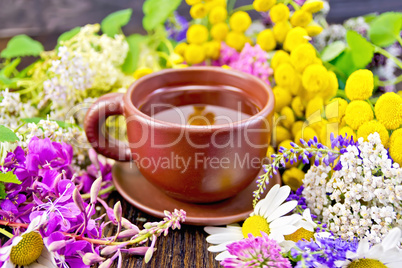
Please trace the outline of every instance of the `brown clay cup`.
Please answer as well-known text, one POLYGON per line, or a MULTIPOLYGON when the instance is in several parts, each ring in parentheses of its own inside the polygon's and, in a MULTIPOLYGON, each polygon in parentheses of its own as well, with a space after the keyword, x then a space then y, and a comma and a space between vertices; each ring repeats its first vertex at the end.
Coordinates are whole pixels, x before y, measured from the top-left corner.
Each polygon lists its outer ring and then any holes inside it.
POLYGON ((134 82, 125 94, 119 93, 111 93, 104 96, 91 106, 86 115, 84 128, 89 142, 97 152, 107 157, 120 161, 135 161, 139 170, 147 180, 171 197, 187 202, 200 203, 216 202, 234 196, 246 188, 258 176, 262 161, 265 157, 270 140, 275 101, 271 88, 263 81, 251 75, 236 71, 213 67, 192 67, 181 69, 169 69, 148 75, 134 82), (190 96, 178 97, 176 102, 177 106, 201 103, 222 106, 236 109, 236 103, 240 100, 225 94, 225 90, 236 90, 246 99, 258 107, 257 112, 246 119, 227 124, 199 126, 171 123, 155 119, 140 110, 156 91, 171 87, 179 87, 201 88, 202 90, 189 91, 190 96), (128 143, 113 139, 102 131, 106 118, 113 115, 124 115, 126 122, 128 143), (174 159, 172 156, 189 162, 187 168, 177 166, 161 167, 155 168, 150 159, 174 159), (143 164, 138 165, 139 161, 147 158, 151 164, 143 164), (215 88, 214 94, 207 90, 215 88), (224 158, 224 165, 218 163, 224 158), (215 164, 207 163, 213 160, 215 164))

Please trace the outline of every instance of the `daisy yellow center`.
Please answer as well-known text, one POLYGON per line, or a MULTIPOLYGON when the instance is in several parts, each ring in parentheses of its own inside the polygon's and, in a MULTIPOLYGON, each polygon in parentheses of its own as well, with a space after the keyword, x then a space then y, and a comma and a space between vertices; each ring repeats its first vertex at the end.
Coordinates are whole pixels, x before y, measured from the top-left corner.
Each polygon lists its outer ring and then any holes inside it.
POLYGON ((242 227, 242 233, 244 237, 244 238, 248 238, 248 234, 251 234, 256 237, 257 236, 262 236, 261 231, 267 233, 265 234, 270 234, 270 230, 269 225, 267 221, 264 217, 258 215, 254 215, 246 219, 242 227))
POLYGON ((377 260, 373 259, 357 259, 359 260, 355 260, 348 265, 347 267, 350 268, 385 268, 388 267, 384 265, 384 264, 377 260))
POLYGON ((25 266, 30 264, 37 260, 40 256, 42 252, 43 246, 43 240, 40 234, 34 231, 22 235, 21 241, 16 245, 12 247, 10 255, 10 260, 15 264, 21 266, 25 266))
POLYGON ((293 233, 289 235, 286 235, 284 236, 286 240, 290 240, 291 241, 296 242, 300 241, 304 239, 308 241, 310 241, 312 238, 314 241, 314 232, 310 231, 307 230, 303 228, 300 228, 293 233))

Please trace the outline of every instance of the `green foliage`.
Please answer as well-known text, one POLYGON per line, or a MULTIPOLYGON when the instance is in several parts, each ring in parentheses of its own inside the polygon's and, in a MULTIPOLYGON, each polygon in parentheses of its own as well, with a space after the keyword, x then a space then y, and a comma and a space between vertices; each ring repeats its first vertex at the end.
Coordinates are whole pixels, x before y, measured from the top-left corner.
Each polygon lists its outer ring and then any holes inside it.
POLYGON ((143 19, 143 26, 145 30, 150 31, 154 30, 158 26, 164 24, 166 20, 177 8, 181 4, 181 0, 146 0, 143 5, 144 18, 143 19))
POLYGON ((44 48, 42 44, 26 35, 18 35, 12 38, 11 38, 7 45, 7 47, 1 52, 0 56, 4 58, 11 58, 25 56, 39 56, 42 51, 44 51, 44 48))
POLYGON ((0 199, 5 199, 6 197, 5 185, 2 183, 0 183, 0 199))
POLYGON ((132 9, 124 9, 110 14, 102 20, 101 24, 101 28, 102 32, 106 34, 110 37, 114 37, 117 34, 122 34, 122 29, 120 28, 126 25, 127 25, 131 18, 132 13, 132 9))
POLYGON ((60 44, 62 40, 63 41, 67 41, 74 37, 77 33, 78 34, 81 29, 81 27, 76 27, 60 35, 57 41, 57 44, 60 44))
POLYGON ((368 32, 368 35, 371 41, 376 45, 381 47, 385 47, 390 45, 394 43, 398 40, 400 33, 402 29, 402 12, 388 12, 380 15, 373 19, 370 25, 370 28, 368 32))
POLYGON ((366 67, 371 61, 374 55, 374 48, 371 43, 370 43, 364 38, 356 32, 355 31, 351 31, 349 30, 346 35, 346 39, 351 50, 353 63, 356 67, 358 69, 366 67))
POLYGON ((0 125, 0 142, 12 142, 19 141, 19 139, 15 133, 10 129, 4 126, 5 125, 0 125))
POLYGON ((0 182, 7 183, 20 184, 22 183, 12 171, 10 171, 6 173, 0 173, 0 182))
POLYGON ((321 55, 321 59, 324 61, 328 62, 334 59, 340 55, 345 49, 346 48, 346 44, 342 41, 337 41, 330 44, 322 50, 321 55))
POLYGON ((127 54, 127 56, 123 65, 122 64, 122 69, 124 73, 130 74, 134 72, 137 68, 138 61, 140 52, 140 47, 141 43, 145 41, 147 38, 147 36, 145 36, 138 34, 132 34, 126 38, 126 40, 129 46, 129 50, 127 54))
MULTIPOLYGON (((33 123, 37 124, 42 120, 46 120, 46 118, 38 117, 33 117, 31 118, 25 118, 21 119, 23 122, 28 123, 33 123)), ((77 125, 69 123, 63 121, 55 120, 50 120, 56 122, 61 128, 66 129, 70 127, 78 127, 77 125)))

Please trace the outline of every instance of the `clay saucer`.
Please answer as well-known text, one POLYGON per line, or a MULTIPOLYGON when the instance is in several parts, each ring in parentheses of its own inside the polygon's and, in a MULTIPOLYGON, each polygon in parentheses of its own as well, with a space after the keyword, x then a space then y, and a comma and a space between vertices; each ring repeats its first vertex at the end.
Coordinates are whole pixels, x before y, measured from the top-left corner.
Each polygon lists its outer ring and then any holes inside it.
MULTIPOLYGON (((135 164, 127 162, 116 162, 113 168, 113 181, 118 191, 130 204, 147 213, 158 218, 165 218, 164 210, 172 211, 175 209, 182 209, 186 211, 186 219, 185 224, 194 225, 223 225, 241 221, 246 219, 253 210, 252 203, 253 197, 252 193, 256 188, 256 184, 254 181, 244 190, 234 197, 219 202, 204 204, 200 204, 188 203, 177 200, 167 195, 147 181, 138 170, 135 164)), ((272 178, 265 192, 266 194, 274 184, 280 184, 281 180, 279 175, 272 178)))

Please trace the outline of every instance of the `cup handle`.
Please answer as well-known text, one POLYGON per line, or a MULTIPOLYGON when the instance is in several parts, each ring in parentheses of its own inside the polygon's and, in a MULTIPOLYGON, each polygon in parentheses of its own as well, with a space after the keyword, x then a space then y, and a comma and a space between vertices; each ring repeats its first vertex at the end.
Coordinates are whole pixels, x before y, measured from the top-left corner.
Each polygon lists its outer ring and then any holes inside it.
POLYGON ((132 155, 129 146, 125 143, 119 140, 113 138, 109 135, 105 136, 102 131, 103 125, 108 117, 114 115, 123 115, 123 93, 109 93, 99 98, 89 109, 86 114, 84 124, 84 129, 88 140, 92 147, 99 153, 107 157, 120 161, 129 161, 132 159, 132 155))

